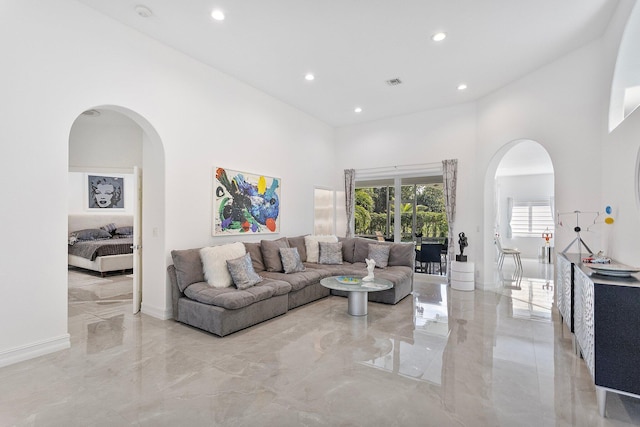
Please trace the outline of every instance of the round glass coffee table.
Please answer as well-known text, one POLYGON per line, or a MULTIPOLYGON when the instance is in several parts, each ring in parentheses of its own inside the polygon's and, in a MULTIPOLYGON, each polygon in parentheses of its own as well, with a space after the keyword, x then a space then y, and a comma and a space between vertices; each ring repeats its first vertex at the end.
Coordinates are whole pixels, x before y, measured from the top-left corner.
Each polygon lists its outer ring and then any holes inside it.
POLYGON ((320 280, 321 285, 330 289, 344 291, 348 291, 348 314, 355 316, 363 316, 367 315, 368 292, 382 291, 393 288, 393 283, 386 279, 376 278, 372 281, 363 281, 362 278, 353 276, 332 276, 320 280))

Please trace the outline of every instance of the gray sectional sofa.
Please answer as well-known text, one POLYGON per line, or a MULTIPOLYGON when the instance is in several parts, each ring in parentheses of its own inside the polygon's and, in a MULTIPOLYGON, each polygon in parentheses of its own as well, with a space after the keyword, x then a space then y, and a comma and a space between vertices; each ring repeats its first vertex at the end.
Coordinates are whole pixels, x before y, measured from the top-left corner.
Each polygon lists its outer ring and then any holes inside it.
POLYGON ((349 275, 363 277, 367 274, 365 260, 369 253, 369 244, 390 245, 388 265, 385 269, 375 268, 375 276, 393 281, 394 287, 388 290, 368 293, 369 301, 390 304, 396 304, 412 292, 415 255, 414 244, 408 243, 378 242, 362 238, 340 238, 342 245, 342 264, 327 265, 308 261, 304 236, 278 239, 278 243, 297 248, 305 267, 304 271, 289 273, 279 272, 267 267, 264 260, 271 255, 263 254, 263 250, 273 245, 264 243, 265 248, 261 247, 261 243, 244 243, 246 252, 250 254, 253 268, 264 280, 242 291, 236 287, 218 288, 210 286, 205 280, 199 248, 172 251, 173 264, 167 268, 172 292, 173 316, 175 320, 220 336, 224 336, 283 314, 287 311, 330 295, 346 296, 345 292, 330 290, 320 285, 320 280, 326 277, 338 275, 349 275))

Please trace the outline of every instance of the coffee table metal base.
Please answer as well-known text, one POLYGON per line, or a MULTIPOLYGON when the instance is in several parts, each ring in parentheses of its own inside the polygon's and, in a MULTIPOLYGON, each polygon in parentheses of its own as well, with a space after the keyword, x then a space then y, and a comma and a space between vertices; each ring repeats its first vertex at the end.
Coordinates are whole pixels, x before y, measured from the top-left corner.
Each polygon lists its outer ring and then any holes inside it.
POLYGON ((367 292, 350 291, 348 294, 348 314, 355 316, 366 316, 368 312, 367 310, 368 294, 367 292))

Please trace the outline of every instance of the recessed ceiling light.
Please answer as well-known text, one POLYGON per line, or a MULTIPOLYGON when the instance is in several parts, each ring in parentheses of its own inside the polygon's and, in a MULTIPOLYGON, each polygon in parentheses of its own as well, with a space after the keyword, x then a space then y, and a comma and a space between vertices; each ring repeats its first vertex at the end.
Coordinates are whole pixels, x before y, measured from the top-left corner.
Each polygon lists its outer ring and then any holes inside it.
POLYGON ((222 21, 225 19, 225 15, 224 12, 218 9, 216 9, 211 12, 211 16, 214 20, 218 21, 222 21))
POLYGON ((461 84, 459 84, 457 88, 460 91, 466 90, 467 89, 467 85, 463 83, 461 84))
POLYGON ((95 117, 100 116, 101 112, 98 110, 94 109, 90 109, 83 112, 82 114, 86 116, 91 116, 95 117))
POLYGON ((305 80, 309 81, 313 81, 315 78, 315 76, 311 73, 307 73, 304 78, 305 78, 305 80))
POLYGON ((136 13, 141 17, 146 18, 148 18, 152 16, 152 11, 147 7, 143 5, 137 5, 135 8, 136 13))
POLYGON ((355 113, 360 113, 362 112, 362 108, 360 107, 356 107, 354 110, 355 113))
POLYGON ((444 40, 447 36, 448 35, 444 32, 439 32, 432 35, 432 40, 436 42, 439 42, 444 40))

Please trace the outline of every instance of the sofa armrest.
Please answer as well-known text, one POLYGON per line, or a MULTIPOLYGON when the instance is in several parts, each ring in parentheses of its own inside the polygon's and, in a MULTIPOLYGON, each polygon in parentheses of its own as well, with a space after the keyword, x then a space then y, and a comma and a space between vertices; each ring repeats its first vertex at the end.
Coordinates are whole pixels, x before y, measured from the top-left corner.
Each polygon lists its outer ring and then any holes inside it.
POLYGON ((178 318, 178 300, 185 295, 180 291, 177 282, 177 277, 176 270, 174 265, 169 265, 167 268, 167 273, 171 289, 172 307, 173 313, 173 317, 176 321, 178 318))

